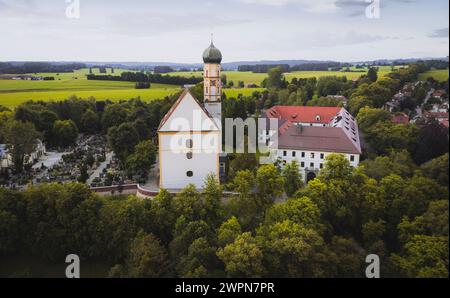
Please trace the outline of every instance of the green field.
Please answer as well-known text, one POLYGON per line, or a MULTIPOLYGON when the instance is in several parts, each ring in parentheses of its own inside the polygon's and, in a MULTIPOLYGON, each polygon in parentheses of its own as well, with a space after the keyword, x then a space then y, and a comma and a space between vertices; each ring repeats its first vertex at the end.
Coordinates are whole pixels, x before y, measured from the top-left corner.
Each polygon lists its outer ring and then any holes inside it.
MULTIPOLYGON (((55 77, 55 81, 35 81, 0 79, 0 105, 8 107, 14 107, 25 101, 32 100, 40 100, 44 101, 53 100, 62 100, 74 95, 81 98, 86 98, 93 97, 99 100, 104 100, 108 99, 112 101, 126 100, 138 97, 147 102, 156 99, 160 99, 166 96, 174 94, 180 91, 180 86, 159 84, 151 84, 151 89, 134 89, 134 82, 105 81, 87 80, 85 75, 89 73, 89 69, 84 69, 69 73, 46 73, 28 74, 36 76, 51 76, 55 77)), ((263 89, 255 89, 244 88, 240 89, 226 89, 224 91, 228 97, 237 97, 239 93, 245 96, 250 95, 255 91, 262 91, 263 89)), ((114 75, 117 75, 126 70, 119 69, 115 69, 114 75)), ((93 69, 93 73, 99 74, 98 69, 93 69)), ((107 69, 110 75, 112 70, 107 69)))
POLYGON ((433 77, 435 80, 440 81, 447 81, 449 78, 449 70, 447 69, 445 70, 431 70, 426 72, 419 75, 419 80, 425 80, 430 77, 433 77))
MULTIPOLYGON (((260 85, 263 80, 267 77, 267 74, 263 73, 242 72, 234 71, 223 71, 222 73, 226 75, 228 81, 233 81, 236 87, 238 83, 237 82, 242 81, 246 84, 255 84, 260 85)), ((193 76, 196 77, 201 77, 203 76, 203 72, 199 71, 195 72, 176 72, 168 73, 168 75, 176 76, 189 77, 193 76)))
MULTIPOLYGON (((362 75, 367 73, 367 69, 362 69, 358 70, 354 67, 352 67, 350 72, 340 71, 306 71, 286 73, 284 75, 287 80, 290 81, 294 78, 306 78, 328 76, 345 76, 349 79, 354 79, 358 78, 362 75)), ((233 81, 236 86, 238 81, 242 81, 246 84, 255 84, 260 85, 263 80, 267 77, 267 74, 263 73, 244 72, 234 71, 224 71, 223 74, 225 74, 228 81, 233 81)), ((198 77, 202 77, 202 72, 196 71, 198 72, 174 72, 168 74, 170 75, 177 76, 192 77, 190 76, 198 77)), ((380 66, 379 69, 378 75, 383 76, 391 72, 391 66, 380 66)), ((395 68, 399 68, 397 65, 395 68)))
MULTIPOLYGON (((108 99, 112 101, 127 100, 133 98, 139 97, 144 101, 149 101, 162 98, 180 91, 180 87, 175 85, 151 84, 151 89, 134 89, 134 82, 104 81, 87 80, 86 77, 90 70, 86 68, 69 73, 45 73, 27 74, 35 76, 51 76, 55 77, 55 81, 32 81, 3 79, 1 78, 9 75, 0 75, 0 105, 8 107, 13 107, 18 105, 23 102, 30 100, 62 100, 74 95, 83 98, 93 97, 99 100, 104 100, 108 99)), ((289 82, 294 78, 305 78, 327 76, 345 76, 349 79, 359 78, 364 72, 321 71, 307 71, 287 73, 284 75, 289 82)), ((235 87, 240 80, 247 84, 260 84, 268 74, 260 73, 229 71, 224 71, 228 81, 234 81, 235 87)), ((237 97, 240 93, 244 96, 250 96, 253 92, 265 90, 261 88, 242 88, 238 89, 223 89, 228 98, 233 97, 237 97)), ((437 71, 426 72, 423 76, 427 77, 431 75, 440 80, 446 80, 448 77, 448 71, 437 71)), ((168 75, 191 77, 190 76, 202 77, 202 72, 173 72, 168 75)), ((383 76, 391 71, 391 66, 381 66, 379 72, 379 76, 383 76)), ((114 75, 118 75, 123 72, 129 70, 121 69, 114 69, 114 75)), ((99 74, 99 70, 95 68, 92 69, 94 74, 99 74)), ((107 74, 112 74, 110 68, 107 68, 107 74)))
POLYGON ((227 97, 227 98, 231 98, 232 97, 237 98, 239 94, 240 95, 245 96, 251 96, 255 91, 261 92, 265 90, 265 88, 238 88, 234 89, 223 89, 223 91, 227 97))

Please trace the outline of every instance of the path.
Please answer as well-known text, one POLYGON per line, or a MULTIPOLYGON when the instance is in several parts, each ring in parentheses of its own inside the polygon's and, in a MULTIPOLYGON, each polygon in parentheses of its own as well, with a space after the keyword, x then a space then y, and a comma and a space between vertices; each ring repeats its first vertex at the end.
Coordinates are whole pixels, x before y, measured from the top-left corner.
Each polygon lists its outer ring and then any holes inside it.
POLYGON ((90 186, 92 182, 95 178, 100 176, 100 175, 107 166, 110 163, 113 156, 113 152, 109 152, 106 154, 106 158, 105 161, 100 164, 98 168, 97 168, 89 178, 86 183, 90 186))

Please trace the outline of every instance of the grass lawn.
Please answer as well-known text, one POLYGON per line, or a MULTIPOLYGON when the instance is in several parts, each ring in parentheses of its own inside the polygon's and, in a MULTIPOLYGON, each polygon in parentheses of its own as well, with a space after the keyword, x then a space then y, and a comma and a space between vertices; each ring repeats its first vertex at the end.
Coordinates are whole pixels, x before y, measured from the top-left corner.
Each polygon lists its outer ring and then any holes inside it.
POLYGON ((443 82, 443 81, 447 81, 449 78, 449 70, 447 69, 445 70, 431 70, 426 72, 419 75, 419 80, 425 80, 430 77, 433 77, 435 80, 443 82))

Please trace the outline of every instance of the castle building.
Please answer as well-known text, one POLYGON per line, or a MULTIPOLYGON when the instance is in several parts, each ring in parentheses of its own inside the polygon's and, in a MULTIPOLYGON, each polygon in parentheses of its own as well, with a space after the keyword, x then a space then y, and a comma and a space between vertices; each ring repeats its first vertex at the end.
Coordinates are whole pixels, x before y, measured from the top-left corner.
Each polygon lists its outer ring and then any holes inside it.
MULTIPOLYGON (((306 181, 313 179, 324 166, 326 156, 333 153, 339 153, 344 155, 348 159, 351 166, 357 167, 360 161, 361 147, 358 128, 356 120, 345 108, 337 107, 282 106, 275 106, 265 111, 263 117, 267 119, 277 119, 278 124, 277 129, 278 143, 277 141, 276 155, 282 166, 295 160, 299 166, 303 179, 306 181)), ((267 140, 276 133, 269 125, 259 130, 259 137, 262 141, 267 140)))
POLYGON ((212 44, 203 52, 204 70, 204 103, 199 102, 186 88, 169 111, 163 118, 158 129, 159 153, 159 187, 167 189, 181 189, 190 183, 201 189, 207 176, 213 174, 218 180, 221 172, 220 161, 220 156, 222 144, 221 103, 221 65, 222 57, 221 52, 212 44))

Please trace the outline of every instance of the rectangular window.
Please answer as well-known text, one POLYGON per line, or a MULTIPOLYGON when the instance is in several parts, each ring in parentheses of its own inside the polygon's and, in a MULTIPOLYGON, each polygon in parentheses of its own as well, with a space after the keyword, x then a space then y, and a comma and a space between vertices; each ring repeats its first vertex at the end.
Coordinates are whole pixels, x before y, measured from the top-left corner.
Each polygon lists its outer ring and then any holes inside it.
POLYGON ((305 163, 303 162, 301 162, 301 168, 304 168, 305 167, 305 163))
POLYGON ((292 151, 292 157, 296 157, 296 152, 294 151, 292 151))
POLYGON ((283 151, 283 156, 287 156, 287 151, 283 151))
POLYGON ((323 167, 323 163, 320 163, 320 169, 324 168, 323 167))
POLYGON ((314 168, 314 163, 311 162, 310 165, 311 168, 314 168))
POLYGON ((352 163, 355 159, 354 155, 351 155, 350 157, 350 161, 352 161, 352 163))
POLYGON ((310 158, 313 159, 315 158, 315 154, 314 153, 310 153, 310 158))
POLYGON ((304 158, 305 156, 305 152, 301 152, 301 157, 304 158))
POLYGON ((321 153, 320 156, 321 159, 324 159, 324 153, 321 153))

